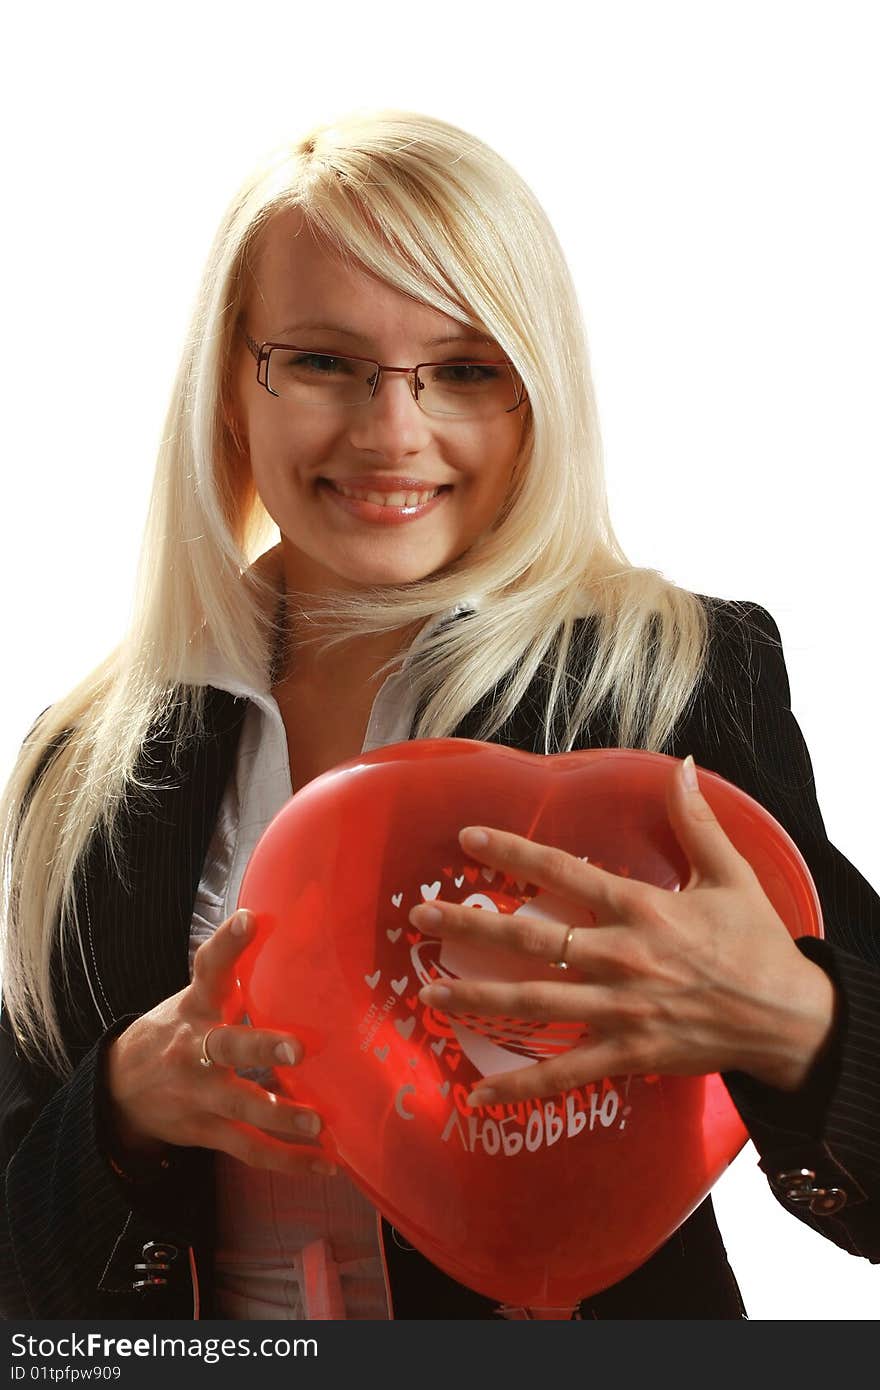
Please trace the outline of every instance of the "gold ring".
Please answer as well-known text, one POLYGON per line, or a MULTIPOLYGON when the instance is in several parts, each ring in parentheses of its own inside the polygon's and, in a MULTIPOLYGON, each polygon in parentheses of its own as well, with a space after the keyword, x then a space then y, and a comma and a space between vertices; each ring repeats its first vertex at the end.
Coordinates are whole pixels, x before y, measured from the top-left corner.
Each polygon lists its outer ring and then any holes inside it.
POLYGON ((209 1068, 216 1065, 215 1061, 209 1054, 207 1048, 208 1041, 212 1033, 218 1029, 221 1025, 214 1025, 204 1034, 201 1045, 201 1054, 198 1060, 202 1066, 209 1068))
POLYGON ((575 931, 575 927, 570 927, 567 931, 562 947, 559 958, 555 961, 549 962, 551 968, 562 970, 568 970, 569 968, 565 958, 573 937, 575 931))

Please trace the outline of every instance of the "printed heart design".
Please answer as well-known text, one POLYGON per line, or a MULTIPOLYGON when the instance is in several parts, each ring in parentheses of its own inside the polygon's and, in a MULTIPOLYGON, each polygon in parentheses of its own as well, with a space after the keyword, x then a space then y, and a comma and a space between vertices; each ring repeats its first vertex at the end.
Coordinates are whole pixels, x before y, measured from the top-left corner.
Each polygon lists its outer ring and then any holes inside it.
POLYGON ((403 892, 398 892, 393 894, 391 898, 392 903, 395 908, 399 907, 403 899, 403 892))
POLYGON ((400 927, 396 929, 386 929, 386 935, 388 940, 395 944, 400 937, 404 928, 400 927))
POLYGON ((396 995, 400 996, 404 991, 408 983, 408 977, 405 976, 398 980, 392 979, 391 984, 392 989, 396 995))
MULTIPOLYGON (((494 826, 588 859, 609 872, 676 893, 690 878, 690 865, 670 825, 666 797, 679 760, 633 749, 595 749, 547 757, 471 740, 414 740, 365 753, 305 785, 272 820, 250 859, 237 902, 256 915, 256 931, 238 963, 242 1005, 255 1027, 298 1033, 307 1045, 303 1063, 275 1073, 281 1091, 325 1116, 321 1144, 394 1227, 442 1270, 495 1301, 540 1310, 567 1308, 626 1277, 663 1243, 697 1205, 743 1144, 746 1134, 719 1076, 612 1077, 543 1101, 469 1111, 463 1098, 483 1079, 568 1047, 560 1024, 463 1016, 469 1050, 435 1030, 455 1027, 455 1019, 421 1007, 396 1018, 397 984, 422 970, 427 978, 459 977, 494 978, 478 954, 441 955, 441 941, 409 930, 401 941, 394 900, 429 901, 454 882, 443 873, 452 864, 458 900, 478 894, 503 916, 523 907, 529 887, 483 876, 478 860, 463 866, 457 831, 465 824, 494 826)), ((759 803, 712 771, 698 767, 701 790, 734 847, 744 856, 792 936, 821 935, 821 908, 809 871, 791 838, 759 803)), ((519 952, 493 954, 522 968, 519 952)), ((531 978, 557 978, 549 967, 531 978)))
POLYGON ((405 1000, 408 1008, 414 1011, 417 1007, 419 1001, 418 999, 418 995, 414 996, 407 996, 405 1000))

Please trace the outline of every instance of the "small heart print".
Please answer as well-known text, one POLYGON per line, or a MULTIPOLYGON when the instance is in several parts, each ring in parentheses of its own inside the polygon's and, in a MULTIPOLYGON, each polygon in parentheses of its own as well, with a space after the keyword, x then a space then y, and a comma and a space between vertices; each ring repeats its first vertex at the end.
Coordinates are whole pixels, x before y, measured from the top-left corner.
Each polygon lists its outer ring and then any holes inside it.
POLYGON ((496 875, 496 869, 484 867, 481 871, 482 877, 489 882, 493 881, 496 875))
POLYGON ((385 1062, 389 1054, 390 1048, 390 1044, 386 1044, 380 1048, 378 1047, 374 1048, 374 1053, 381 1062, 385 1062))
POLYGON ((464 875, 460 876, 456 876, 454 880, 455 886, 460 888, 464 881, 464 875))
POLYGON ((405 1021, 395 1020, 395 1027, 400 1036, 405 1040, 409 1039, 414 1029, 416 1021, 414 1016, 405 1021))
POLYGON ((399 892, 392 895, 391 900, 395 908, 399 907, 401 903, 403 898, 403 892, 399 892))
POLYGON ((461 1060, 462 1052, 457 1052, 455 1053, 446 1053, 446 1061, 449 1067, 453 1070, 456 1070, 461 1060))
POLYGON ((408 932, 406 933, 408 942, 415 944, 422 940, 422 934, 417 931, 413 933, 408 932))
POLYGON ((447 1040, 445 1038, 441 1038, 430 1044, 432 1051, 439 1057, 445 1049, 447 1040))
POLYGON ((417 1058, 410 1058, 408 1063, 411 1068, 415 1069, 417 1065, 417 1058))
POLYGON ((392 979, 391 984, 394 993, 399 997, 404 991, 408 983, 408 977, 405 976, 398 980, 392 979))
POLYGON ((464 875, 471 884, 475 883, 479 875, 479 870, 474 866, 466 866, 464 869, 464 875))
POLYGON ((441 888, 441 884, 439 880, 430 885, 424 884, 420 885, 420 890, 423 900, 430 901, 436 898, 441 888))
POLYGON ((441 1084, 438 1084, 438 1089, 442 1096, 446 1097, 448 1095, 450 1088, 450 1083, 448 1079, 441 1084))
POLYGON ((392 943, 396 943, 400 936, 403 930, 402 927, 395 930, 387 929, 386 934, 388 938, 392 943))
POLYGON ((411 1011, 415 1010, 418 1004, 418 995, 409 997, 407 997, 405 1001, 408 1007, 411 1011))
POLYGON ((364 977, 365 981, 371 990, 375 989, 381 977, 381 968, 372 975, 365 975, 364 977))

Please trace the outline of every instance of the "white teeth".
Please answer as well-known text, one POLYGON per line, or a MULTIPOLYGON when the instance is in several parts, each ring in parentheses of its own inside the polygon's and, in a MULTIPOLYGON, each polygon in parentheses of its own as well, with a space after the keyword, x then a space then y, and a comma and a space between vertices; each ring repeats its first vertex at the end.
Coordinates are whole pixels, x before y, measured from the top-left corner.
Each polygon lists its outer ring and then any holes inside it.
POLYGON ((437 495, 440 488, 422 492, 409 492, 381 493, 349 487, 339 482, 331 482, 331 486, 343 495, 351 498, 369 501, 384 506, 392 506, 400 508, 412 508, 419 505, 423 505, 437 495))

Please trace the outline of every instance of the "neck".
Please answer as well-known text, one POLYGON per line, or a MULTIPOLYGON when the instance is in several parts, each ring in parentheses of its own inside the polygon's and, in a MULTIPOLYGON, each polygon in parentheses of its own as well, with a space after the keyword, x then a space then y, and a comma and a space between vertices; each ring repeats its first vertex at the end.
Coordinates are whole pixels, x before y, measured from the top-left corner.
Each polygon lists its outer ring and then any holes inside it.
POLYGON ((318 642, 311 640, 330 634, 331 629, 325 629, 299 612, 289 593, 303 593, 300 574, 295 582, 289 573, 283 546, 278 546, 260 558, 263 574, 274 577, 279 593, 276 622, 281 633, 274 652, 272 686, 308 685, 314 688, 350 689, 354 691, 377 689, 384 677, 378 678, 377 673, 384 663, 395 655, 403 655, 427 620, 421 619, 405 627, 386 632, 355 634, 344 639, 328 650, 321 651, 318 642))

